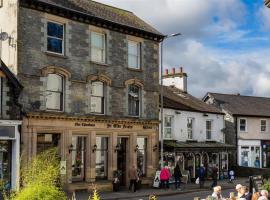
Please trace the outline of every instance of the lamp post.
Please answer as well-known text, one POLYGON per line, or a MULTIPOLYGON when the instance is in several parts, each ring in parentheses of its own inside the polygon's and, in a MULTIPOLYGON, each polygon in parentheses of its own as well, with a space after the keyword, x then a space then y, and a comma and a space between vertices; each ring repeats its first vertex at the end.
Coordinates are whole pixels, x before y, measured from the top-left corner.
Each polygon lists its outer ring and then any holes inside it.
POLYGON ((166 35, 161 43, 161 67, 160 71, 161 69, 160 75, 161 73, 161 92, 160 90, 161 106, 160 114, 161 118, 161 127, 160 125, 161 130, 160 134, 160 138, 161 160, 161 165, 162 169, 164 166, 163 153, 164 151, 163 146, 164 148, 164 143, 163 139, 164 139, 163 135, 164 131, 164 125, 163 108, 163 44, 164 40, 172 37, 176 37, 181 35, 181 33, 174 33, 176 34, 166 35))

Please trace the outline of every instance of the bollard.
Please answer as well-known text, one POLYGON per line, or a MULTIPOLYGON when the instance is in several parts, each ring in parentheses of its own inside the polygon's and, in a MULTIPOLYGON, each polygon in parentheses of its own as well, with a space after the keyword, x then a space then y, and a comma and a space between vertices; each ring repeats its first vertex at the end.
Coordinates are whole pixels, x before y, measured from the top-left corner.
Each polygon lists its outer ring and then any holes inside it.
POLYGON ((200 200, 200 197, 194 197, 194 200, 200 200))

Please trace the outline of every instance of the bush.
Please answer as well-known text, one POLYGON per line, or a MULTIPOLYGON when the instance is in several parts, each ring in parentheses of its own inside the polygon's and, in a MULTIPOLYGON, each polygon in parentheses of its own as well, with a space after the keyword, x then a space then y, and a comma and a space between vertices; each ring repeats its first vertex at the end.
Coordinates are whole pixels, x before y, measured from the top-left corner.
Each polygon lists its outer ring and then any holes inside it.
POLYGON ((269 179, 266 181, 265 182, 263 186, 263 190, 264 189, 270 192, 270 180, 269 179))

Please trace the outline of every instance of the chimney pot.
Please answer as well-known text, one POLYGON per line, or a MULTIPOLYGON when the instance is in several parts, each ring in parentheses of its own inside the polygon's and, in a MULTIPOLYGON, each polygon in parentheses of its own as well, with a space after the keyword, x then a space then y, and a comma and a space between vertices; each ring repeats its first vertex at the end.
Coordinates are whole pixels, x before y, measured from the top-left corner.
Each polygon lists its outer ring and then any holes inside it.
POLYGON ((165 69, 165 75, 168 75, 168 69, 165 69))
POLYGON ((183 67, 180 67, 180 73, 183 73, 183 67))
POLYGON ((172 74, 175 74, 175 68, 172 68, 172 74))

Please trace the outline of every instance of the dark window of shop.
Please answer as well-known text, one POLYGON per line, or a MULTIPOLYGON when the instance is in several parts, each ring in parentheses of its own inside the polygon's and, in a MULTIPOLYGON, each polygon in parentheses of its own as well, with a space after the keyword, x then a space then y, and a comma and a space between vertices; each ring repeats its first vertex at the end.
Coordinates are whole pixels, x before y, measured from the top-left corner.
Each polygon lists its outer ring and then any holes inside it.
POLYGON ((106 137, 96 137, 96 143, 97 147, 96 154, 96 179, 107 179, 108 175, 108 138, 106 137))
POLYGON ((134 85, 129 85, 128 88, 128 114, 131 116, 139 116, 140 112, 140 88, 138 86, 134 85))
POLYGON ((104 99, 104 84, 103 82, 95 81, 96 82, 92 82, 91 87, 91 100, 90 98, 91 106, 91 113, 104 114, 104 106, 105 108, 104 99))
POLYGON ((59 140, 60 142, 60 134, 44 133, 41 133, 37 134, 37 154, 45 151, 49 149, 57 147, 58 153, 60 156, 59 140))
POLYGON ((85 179, 85 167, 86 149, 86 136, 72 136, 72 180, 75 181, 84 181, 85 179))
POLYGON ((47 110, 63 111, 64 97, 63 99, 64 89, 64 79, 61 75, 55 74, 48 74, 47 80, 46 99, 46 106, 47 110))
POLYGON ((64 25, 59 23, 51 22, 47 22, 47 51, 63 55, 64 53, 64 25))
POLYGON ((137 138, 137 164, 138 174, 141 176, 146 176, 147 158, 146 159, 147 151, 147 139, 145 138, 137 138))
POLYGON ((11 154, 12 150, 12 146, 11 141, 6 141, 2 140, 4 141, 0 141, 0 182, 2 182, 3 183, 5 188, 7 188, 7 189, 11 187, 11 164, 12 156, 11 154))

